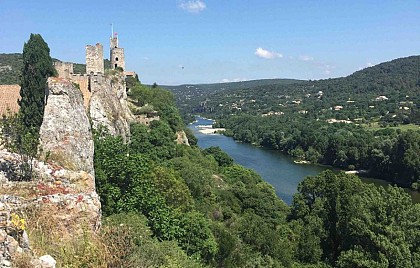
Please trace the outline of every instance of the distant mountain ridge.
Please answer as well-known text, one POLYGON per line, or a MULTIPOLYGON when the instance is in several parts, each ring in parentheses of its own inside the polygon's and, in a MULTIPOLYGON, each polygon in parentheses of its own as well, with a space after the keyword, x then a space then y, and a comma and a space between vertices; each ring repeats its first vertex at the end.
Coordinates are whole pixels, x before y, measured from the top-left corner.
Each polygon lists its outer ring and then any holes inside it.
POLYGON ((220 88, 229 89, 246 88, 253 87, 262 85, 277 84, 289 84, 303 82, 306 80, 290 79, 283 79, 277 78, 279 79, 261 79, 241 81, 230 82, 214 83, 190 84, 184 84, 176 86, 166 85, 160 86, 172 91, 181 90, 186 88, 195 87, 202 88, 200 89, 212 91, 213 90, 222 89, 220 88))

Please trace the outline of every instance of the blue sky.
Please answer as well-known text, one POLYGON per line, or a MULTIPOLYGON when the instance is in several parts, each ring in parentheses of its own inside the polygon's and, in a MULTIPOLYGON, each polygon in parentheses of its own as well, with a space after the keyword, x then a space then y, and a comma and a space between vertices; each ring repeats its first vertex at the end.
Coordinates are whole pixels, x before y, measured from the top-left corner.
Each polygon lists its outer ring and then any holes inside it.
POLYGON ((99 42, 103 44, 105 57, 109 56, 108 48, 112 22, 120 40, 120 46, 125 48, 127 70, 132 70, 138 73, 142 82, 164 84, 203 83, 271 78, 319 79, 349 75, 361 68, 402 57, 420 54, 420 1, 405 0, 401 1, 338 1, 226 0, 183 0, 99 1, 95 0, 49 1, 0 0, 1 36, 0 53, 21 52, 24 42, 28 40, 30 33, 40 33, 49 45, 53 57, 66 61, 84 63, 85 45, 99 42))

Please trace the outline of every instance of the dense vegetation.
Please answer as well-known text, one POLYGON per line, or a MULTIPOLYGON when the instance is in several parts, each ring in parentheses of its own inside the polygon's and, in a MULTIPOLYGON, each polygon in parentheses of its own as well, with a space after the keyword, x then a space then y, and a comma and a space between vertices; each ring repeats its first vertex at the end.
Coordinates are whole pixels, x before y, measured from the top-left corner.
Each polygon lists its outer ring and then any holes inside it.
POLYGON ((20 53, 15 53, 11 54, 0 54, 0 84, 18 84, 20 80, 20 76, 23 65, 23 61, 22 54, 20 53))
POLYGON ((290 79, 263 79, 261 80, 255 80, 238 82, 207 84, 189 85, 189 84, 177 86, 162 86, 175 94, 176 101, 180 110, 186 121, 191 121, 195 118, 191 114, 191 112, 198 113, 214 111, 214 107, 207 102, 211 101, 210 96, 221 94, 220 95, 228 94, 228 92, 236 90, 242 90, 255 87, 296 84, 304 82, 300 80, 290 79))
MULTIPOLYGON (((239 140, 280 150, 293 156, 313 162, 331 165, 346 169, 369 169, 372 176, 391 181, 403 186, 410 186, 417 190, 420 178, 420 136, 419 132, 420 118, 420 56, 413 56, 385 63, 356 72, 348 77, 342 78, 286 84, 276 84, 209 92, 203 96, 200 92, 190 98, 193 102, 178 97, 178 104, 187 118, 197 112, 217 120, 217 126, 228 128, 226 134, 239 140)), ((174 90, 175 95, 184 96, 186 91, 181 92, 174 90)))
POLYGON ((327 172, 305 179, 301 184, 290 208, 276 196, 273 188, 252 171, 235 164, 231 158, 217 147, 202 150, 195 146, 194 136, 189 135, 192 146, 175 143, 175 132, 183 128, 171 95, 165 90, 137 85, 130 92, 133 103, 142 107, 152 105, 161 116, 161 120, 151 122, 149 126, 135 124, 131 125, 131 141, 125 145, 121 138, 110 136, 100 131, 96 133, 95 146, 95 166, 97 189, 100 195, 106 224, 121 225, 131 230, 130 247, 116 261, 120 267, 134 267, 147 264, 151 266, 200 267, 206 266, 217 267, 418 267, 420 263, 420 233, 418 228, 420 223, 420 205, 414 205, 409 197, 401 188, 391 187, 386 189, 364 184, 355 176, 327 172), (154 245, 147 248, 147 254, 142 253, 147 245, 154 245), (168 253, 168 245, 174 249, 168 253), (162 252, 169 255, 162 258, 162 252))

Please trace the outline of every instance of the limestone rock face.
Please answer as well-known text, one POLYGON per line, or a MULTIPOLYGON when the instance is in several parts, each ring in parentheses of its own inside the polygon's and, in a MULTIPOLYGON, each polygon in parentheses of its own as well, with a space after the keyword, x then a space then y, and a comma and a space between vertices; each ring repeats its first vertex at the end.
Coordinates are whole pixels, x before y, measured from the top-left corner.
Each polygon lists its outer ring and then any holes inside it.
POLYGON ((115 73, 108 76, 100 76, 100 75, 91 77, 91 90, 92 94, 89 106, 89 113, 93 128, 97 129, 101 125, 106 128, 111 135, 119 135, 126 139, 130 136, 129 123, 135 119, 128 107, 126 99, 127 98, 126 91, 125 82, 123 74, 115 73))
POLYGON ((179 144, 190 145, 187 137, 185 132, 182 130, 183 131, 179 131, 176 133, 177 137, 176 141, 178 145, 179 144))
POLYGON ((49 94, 45 108, 43 122, 40 131, 40 145, 42 149, 42 158, 53 161, 64 168, 75 171, 84 171, 92 175, 94 174, 93 159, 94 147, 90 124, 84 108, 82 95, 79 89, 77 88, 69 81, 57 78, 49 78, 48 83, 49 94))

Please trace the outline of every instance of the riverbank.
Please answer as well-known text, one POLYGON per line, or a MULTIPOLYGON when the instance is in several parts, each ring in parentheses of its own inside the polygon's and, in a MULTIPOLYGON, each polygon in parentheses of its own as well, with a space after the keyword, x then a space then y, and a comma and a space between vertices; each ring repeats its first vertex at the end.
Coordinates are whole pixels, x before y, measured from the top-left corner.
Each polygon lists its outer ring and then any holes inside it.
POLYGON ((200 125, 198 126, 198 130, 200 133, 207 134, 220 134, 220 133, 225 131, 227 129, 223 128, 214 128, 211 126, 200 125))
MULTIPOLYGON (((207 133, 199 130, 204 128, 198 126, 208 125, 204 129, 214 130, 212 127, 214 121, 210 119, 200 119, 189 126, 193 131, 198 139, 198 145, 202 148, 207 148, 211 146, 218 146, 232 157, 238 163, 248 168, 255 170, 266 181, 274 186, 278 196, 290 205, 292 201, 292 196, 297 190, 297 184, 307 176, 317 175, 322 171, 328 169, 338 171, 339 169, 334 167, 305 162, 294 163, 295 159, 281 151, 257 146, 247 143, 236 141, 231 137, 223 135, 215 135, 214 133, 206 134, 207 133)), ((383 180, 370 178, 361 172, 360 179, 364 182, 382 186, 393 184, 383 180)), ((420 203, 420 193, 410 189, 404 188, 411 196, 414 202, 420 203)))

